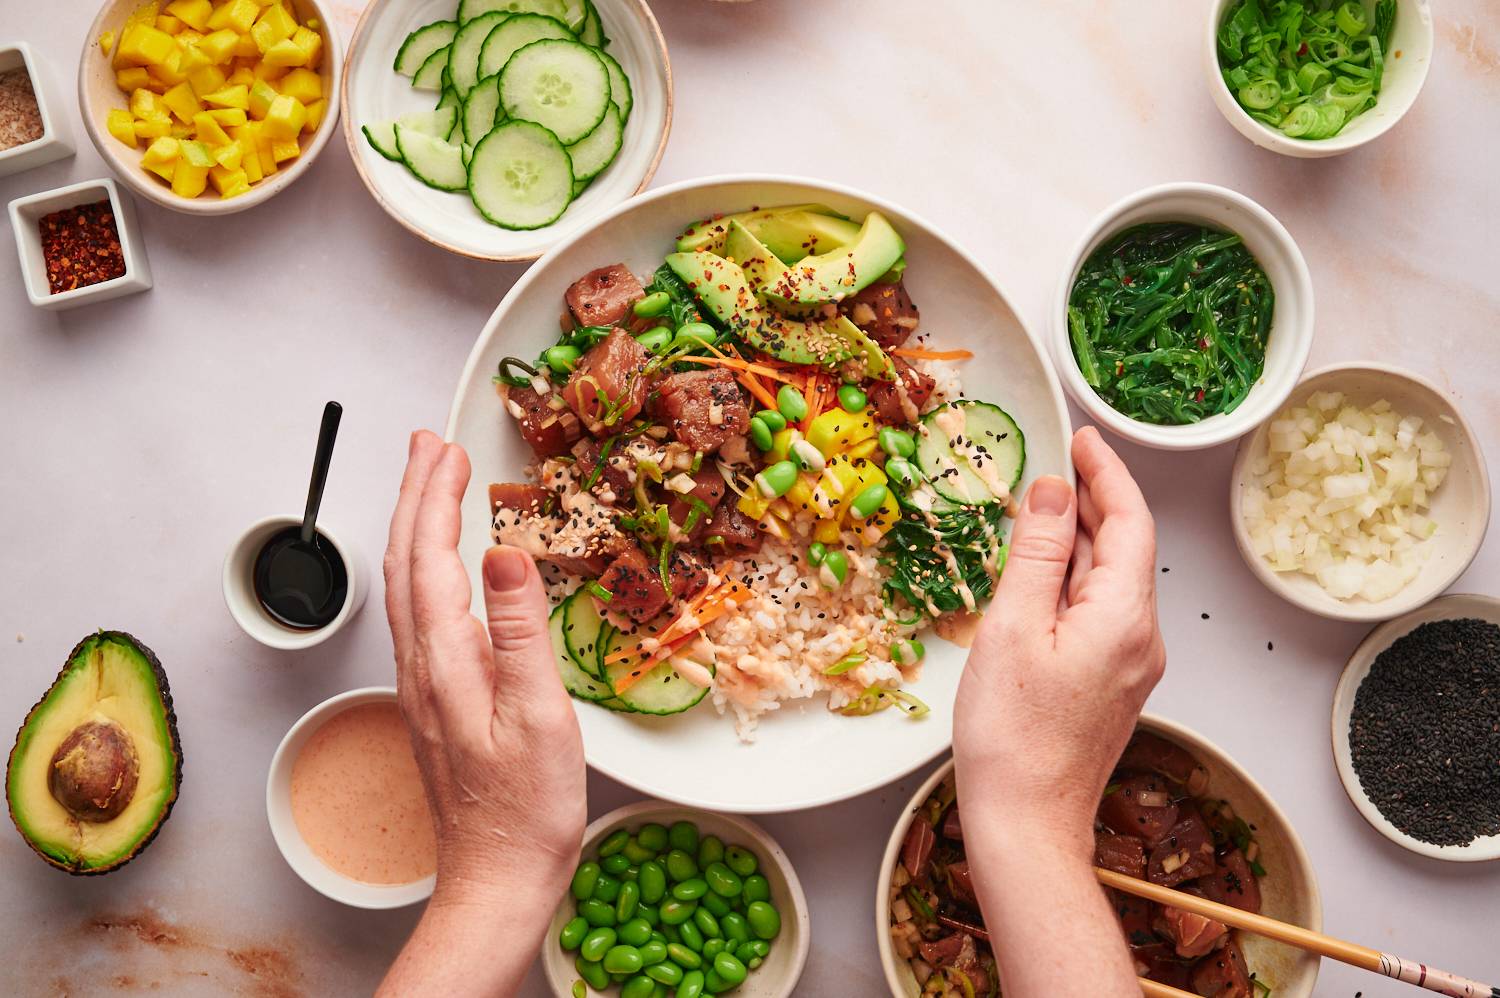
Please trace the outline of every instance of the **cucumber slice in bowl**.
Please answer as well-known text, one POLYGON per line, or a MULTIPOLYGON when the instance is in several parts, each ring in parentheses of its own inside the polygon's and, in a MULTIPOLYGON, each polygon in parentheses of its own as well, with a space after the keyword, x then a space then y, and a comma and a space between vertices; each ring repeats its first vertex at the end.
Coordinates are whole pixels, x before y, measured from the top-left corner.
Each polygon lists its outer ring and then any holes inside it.
POLYGON ((562 624, 564 641, 568 652, 576 663, 585 671, 597 677, 602 676, 603 670, 604 645, 608 643, 612 630, 598 612, 592 599, 580 589, 566 598, 559 608, 563 610, 562 624))
POLYGON ((554 18, 537 14, 517 14, 510 17, 490 32, 483 42, 479 59, 479 74, 481 78, 499 73, 514 53, 532 42, 548 39, 572 41, 575 37, 565 24, 554 18))
POLYGON ((982 505, 1002 500, 1000 493, 1007 497, 1019 483, 1024 469, 1025 453, 1024 435, 1010 416, 996 405, 976 400, 960 400, 940 407, 922 418, 915 459, 919 468, 943 498, 959 504, 982 505))
POLYGON ((371 146, 384 157, 401 163, 402 159, 395 137, 395 127, 398 123, 404 128, 445 139, 453 130, 456 115, 451 107, 424 112, 414 112, 403 115, 394 122, 382 122, 364 126, 362 130, 371 146))
POLYGON ((401 158, 413 175, 429 186, 442 191, 459 191, 466 187, 468 179, 462 160, 462 150, 460 146, 406 127, 398 122, 394 127, 395 138, 401 158))
POLYGON ((481 79, 470 92, 463 105, 462 122, 462 136, 465 143, 472 146, 477 144, 497 123, 499 104, 498 74, 481 79))
POLYGON ((590 181, 610 165, 620 150, 623 140, 622 117, 612 103, 600 124, 587 136, 566 148, 571 160, 575 183, 590 181))
POLYGON ((443 88, 444 72, 448 65, 450 45, 443 45, 429 54, 417 70, 413 73, 411 86, 418 90, 437 91, 443 88))
POLYGON ((458 7, 457 18, 460 23, 465 23, 487 12, 516 13, 539 13, 565 21, 568 15, 568 8, 565 0, 460 0, 458 7))
POLYGON ((571 161, 565 148, 551 131, 530 121, 509 121, 496 127, 476 145, 468 169, 468 187, 475 206, 486 219, 504 228, 518 230, 541 228, 555 221, 566 209, 572 197, 573 179, 571 161))
POLYGON ((578 142, 596 128, 603 119, 610 104, 611 93, 607 68, 594 50, 578 42, 549 39, 534 42, 515 52, 502 70, 500 82, 501 106, 508 117, 535 122, 551 131, 563 145, 578 142))
POLYGON ((456 21, 436 21, 419 28, 408 36, 396 54, 393 66, 395 73, 409 77, 415 75, 427 58, 439 49, 450 44, 459 26, 456 21))
MULTIPOLYGON (((645 714, 668 715, 686 711, 701 702, 708 692, 707 687, 697 687, 680 676, 668 660, 657 665, 622 692, 615 693, 618 701, 632 711, 645 714)), ((634 658, 604 665, 604 679, 612 688, 632 672, 640 660, 634 658)), ((605 644, 605 656, 634 646, 635 640, 617 631, 611 631, 605 644)), ((714 668, 708 665, 711 674, 714 668)))
POLYGON ((567 646, 565 628, 565 612, 572 598, 552 610, 549 620, 549 632, 559 673, 564 686, 571 695, 579 699, 595 702, 611 699, 614 695, 608 685, 596 677, 585 672, 571 655, 567 646))
POLYGON ((633 104, 633 92, 627 75, 614 57, 601 49, 595 52, 605 64, 610 78, 612 101, 618 108, 622 122, 628 120, 633 104))
POLYGON ((448 68, 452 84, 461 98, 465 97, 480 79, 479 64, 482 47, 489 33, 508 18, 509 14, 491 11, 466 22, 458 31, 450 47, 448 68))

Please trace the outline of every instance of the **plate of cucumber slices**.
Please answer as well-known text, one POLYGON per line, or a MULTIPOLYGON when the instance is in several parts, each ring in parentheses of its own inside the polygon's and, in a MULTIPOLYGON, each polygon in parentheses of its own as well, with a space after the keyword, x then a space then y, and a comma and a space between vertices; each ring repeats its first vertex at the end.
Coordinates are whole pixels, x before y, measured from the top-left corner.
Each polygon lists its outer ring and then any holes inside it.
POLYGON ((660 29, 644 0, 374 0, 361 18, 349 50, 340 97, 346 138, 358 173, 378 203, 403 226, 432 243, 464 256, 501 261, 530 261, 601 213, 643 189, 656 171, 670 130, 673 91, 668 55, 660 29))

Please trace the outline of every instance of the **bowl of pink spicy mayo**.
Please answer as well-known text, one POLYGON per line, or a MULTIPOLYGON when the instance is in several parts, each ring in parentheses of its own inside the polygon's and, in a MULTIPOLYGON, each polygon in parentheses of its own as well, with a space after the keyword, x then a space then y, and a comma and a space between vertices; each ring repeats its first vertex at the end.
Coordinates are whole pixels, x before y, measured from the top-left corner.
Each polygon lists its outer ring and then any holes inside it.
POLYGON ((288 731, 273 757, 267 783, 267 812, 272 834, 286 862, 309 885, 331 899, 356 907, 375 909, 400 907, 427 899, 434 888, 437 849, 432 820, 394 687, 369 687, 337 695, 312 708, 288 731))

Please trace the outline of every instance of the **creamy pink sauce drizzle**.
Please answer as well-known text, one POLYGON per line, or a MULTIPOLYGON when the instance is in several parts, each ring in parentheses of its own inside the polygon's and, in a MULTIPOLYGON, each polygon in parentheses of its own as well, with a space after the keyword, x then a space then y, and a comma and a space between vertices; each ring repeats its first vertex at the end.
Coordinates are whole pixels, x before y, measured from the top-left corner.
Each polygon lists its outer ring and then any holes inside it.
POLYGON ((436 866, 435 832, 406 729, 395 703, 372 703, 353 707, 336 715, 315 732, 302 749, 293 766, 291 781, 292 814, 299 832, 315 855, 337 872, 358 881, 373 884, 407 884, 434 873, 436 866))

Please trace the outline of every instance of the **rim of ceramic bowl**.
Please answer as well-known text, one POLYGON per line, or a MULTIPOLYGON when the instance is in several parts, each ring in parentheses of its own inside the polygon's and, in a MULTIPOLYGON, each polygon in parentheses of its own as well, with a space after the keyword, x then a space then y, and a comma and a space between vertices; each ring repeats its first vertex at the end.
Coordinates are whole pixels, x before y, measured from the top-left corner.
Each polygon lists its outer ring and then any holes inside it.
POLYGON ((359 138, 348 110, 348 92, 353 64, 372 14, 389 0, 372 0, 361 13, 345 56, 345 69, 340 78, 339 97, 343 134, 355 169, 367 191, 386 214, 408 231, 432 245, 466 258, 501 263, 527 263, 538 260, 583 232, 590 231, 598 221, 611 216, 622 205, 627 204, 648 187, 655 176, 665 152, 672 128, 675 102, 675 90, 670 55, 663 32, 646 0, 626 0, 649 27, 662 61, 666 94, 664 122, 656 150, 644 174, 632 193, 615 206, 584 225, 569 237, 543 251, 517 254, 489 254, 475 253, 445 240, 407 219, 382 193, 369 175, 358 148, 359 138))
POLYGON ((321 24, 324 47, 320 71, 325 80, 325 98, 328 102, 323 120, 293 163, 251 187, 248 193, 225 199, 203 196, 188 198, 179 195, 150 176, 136 163, 126 162, 127 149, 102 128, 103 115, 92 114, 88 83, 92 59, 100 55, 98 42, 105 25, 119 8, 128 6, 135 0, 108 0, 93 20, 84 39, 76 80, 79 108, 85 129, 97 151, 111 172, 136 194, 154 203, 181 213, 206 217, 227 215, 249 210, 267 201, 290 186, 307 171, 326 146, 335 129, 340 107, 332 99, 333 91, 341 89, 343 73, 343 50, 335 24, 322 0, 295 0, 312 8, 321 24))
POLYGON ((1244 522, 1242 484, 1250 461, 1269 431, 1269 419, 1241 439, 1229 475, 1229 507, 1231 532, 1244 563, 1265 588, 1294 606, 1325 618, 1355 622, 1378 622, 1405 615, 1438 597, 1466 571, 1482 547, 1491 516, 1491 490, 1484 455, 1472 426, 1460 408, 1432 381, 1409 369, 1374 361, 1354 361, 1329 364, 1304 374, 1289 393, 1300 398, 1315 381, 1338 373, 1373 372, 1382 378, 1403 381, 1429 394, 1437 403, 1434 408, 1449 415, 1473 459, 1480 496, 1476 509, 1479 521, 1463 557, 1457 560, 1438 585, 1417 591, 1409 585, 1396 595, 1379 602, 1322 601, 1289 585, 1252 550, 1244 522))
POLYGON ((226 554, 222 569, 221 587, 226 606, 232 618, 243 633, 260 644, 280 651, 300 651, 322 644, 343 629, 362 607, 366 594, 363 564, 357 551, 341 541, 335 532, 320 518, 315 531, 326 537, 338 552, 345 565, 348 584, 345 602, 334 619, 322 627, 299 631, 274 623, 259 607, 253 593, 253 586, 243 582, 239 570, 241 566, 253 567, 255 553, 248 550, 250 539, 267 528, 299 526, 303 517, 288 514, 274 514, 254 521, 238 535, 226 554), (255 604, 249 612, 260 616, 246 617, 232 593, 251 592, 246 603, 255 604), (267 624, 264 629, 254 625, 267 624))
POLYGON ((431 895, 435 884, 435 873, 408 884, 384 885, 363 883, 338 873, 313 854, 297 828, 290 804, 290 781, 296 755, 313 735, 337 715, 355 707, 371 703, 397 703, 397 692, 394 686, 371 686, 349 690, 326 699, 309 709, 287 730, 274 753, 267 773, 265 801, 267 820, 278 850, 289 867, 310 887, 329 899, 354 907, 373 910, 397 908, 423 901, 431 895))
POLYGON ((1215 0, 1209 7, 1205 27, 1205 64, 1212 100, 1231 126, 1258 147, 1293 158, 1325 158, 1351 151, 1376 140, 1401 121, 1417 100, 1424 86, 1430 69, 1435 42, 1431 10, 1428 0, 1401 0, 1398 6, 1398 31, 1403 13, 1414 12, 1417 20, 1420 51, 1413 54, 1413 60, 1421 64, 1413 71, 1402 65, 1399 71, 1415 73, 1416 77, 1409 94, 1395 112, 1374 125, 1357 129, 1351 136, 1347 127, 1328 139, 1312 140, 1295 139, 1255 119, 1240 105, 1223 78, 1218 58, 1217 33, 1228 6, 1238 0, 1215 0))
MULTIPOLYGON (((1067 393, 1091 419, 1125 440, 1162 450, 1197 450, 1219 445, 1246 434, 1277 411, 1294 388, 1306 364, 1314 334, 1314 295, 1310 273, 1300 248, 1284 225, 1268 210, 1248 196, 1222 186, 1192 181, 1156 184, 1129 194, 1107 206, 1091 220, 1071 249, 1053 300, 1049 334, 1054 366, 1067 393), (1283 325, 1273 325, 1272 338, 1290 338, 1287 359, 1273 379, 1265 370, 1236 411, 1185 425, 1158 425, 1135 420, 1115 410, 1085 382, 1073 353, 1066 314, 1075 279, 1090 255, 1108 240, 1128 228, 1151 221, 1143 218, 1122 224, 1121 217, 1177 197, 1212 203, 1248 217, 1267 239, 1266 253, 1256 253, 1257 262, 1266 270, 1266 254, 1275 255, 1274 269, 1287 269, 1292 285, 1275 287, 1279 302, 1288 301, 1290 310, 1283 325)), ((1225 228, 1225 222, 1197 217, 1194 211, 1164 211, 1160 222, 1172 218, 1225 228)), ((1266 367, 1272 362, 1268 345, 1266 367)))

